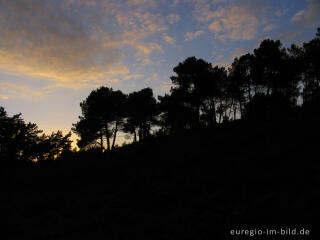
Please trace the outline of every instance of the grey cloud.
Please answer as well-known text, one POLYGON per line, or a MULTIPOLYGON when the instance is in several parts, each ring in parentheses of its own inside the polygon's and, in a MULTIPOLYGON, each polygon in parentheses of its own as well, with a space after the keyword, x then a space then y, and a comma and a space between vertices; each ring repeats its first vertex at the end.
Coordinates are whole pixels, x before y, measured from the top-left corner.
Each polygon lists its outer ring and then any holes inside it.
POLYGON ((78 11, 72 8, 66 8, 65 1, 31 0, 0 0, 0 66, 23 72, 27 71, 30 74, 41 75, 67 81, 66 77, 73 78, 71 77, 81 78, 84 73, 101 73, 118 60, 120 53, 114 45, 106 43, 117 41, 104 29, 98 33, 93 31, 94 24, 88 21, 84 24, 85 15, 78 11))

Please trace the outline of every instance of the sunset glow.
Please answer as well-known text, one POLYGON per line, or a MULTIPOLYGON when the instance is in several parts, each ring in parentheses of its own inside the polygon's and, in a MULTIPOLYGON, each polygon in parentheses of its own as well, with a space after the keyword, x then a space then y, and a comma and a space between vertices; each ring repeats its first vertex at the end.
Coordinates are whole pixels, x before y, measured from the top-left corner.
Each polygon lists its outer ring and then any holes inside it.
POLYGON ((314 36, 316 28, 320 26, 320 2, 316 0, 267 0, 245 0, 241 1, 225 0, 92 0, 61 0, 57 1, 41 0, 1 0, 0 8, 0 105, 5 107, 9 115, 22 112, 24 120, 36 123, 47 133, 61 129, 65 133, 70 131, 72 123, 76 122, 80 112, 79 103, 86 98, 92 90, 102 85, 121 90, 126 93, 150 86, 156 95, 162 95, 170 90, 171 82, 172 68, 189 56, 196 56, 216 65, 228 67, 234 58, 253 50, 264 38, 280 39, 284 46, 309 40, 314 36))

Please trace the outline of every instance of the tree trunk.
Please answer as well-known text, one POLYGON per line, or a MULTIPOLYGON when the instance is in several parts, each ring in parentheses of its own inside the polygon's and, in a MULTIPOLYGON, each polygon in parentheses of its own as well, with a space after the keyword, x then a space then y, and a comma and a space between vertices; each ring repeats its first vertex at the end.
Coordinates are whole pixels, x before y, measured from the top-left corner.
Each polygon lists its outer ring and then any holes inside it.
POLYGON ((214 126, 216 123, 216 115, 215 102, 216 101, 212 100, 211 104, 212 118, 212 122, 214 126))
POLYGON ((139 142, 141 142, 143 137, 142 134, 143 136, 143 129, 142 124, 140 124, 139 129, 139 142))
POLYGON ((101 130, 100 139, 100 145, 101 151, 102 153, 104 149, 103 144, 103 133, 101 130))
MULTIPOLYGON (((221 122, 222 117, 223 113, 222 110, 220 111, 219 112, 219 125, 221 122)), ((220 99, 220 108, 223 108, 221 107, 223 103, 222 104, 222 99, 220 99)))
POLYGON ((237 108, 236 110, 237 104, 236 100, 235 102, 234 100, 233 105, 234 119, 235 121, 236 119, 236 112, 237 108))
POLYGON ((113 138, 112 149, 114 149, 116 137, 118 129, 118 120, 116 120, 114 134, 113 133, 113 138))
POLYGON ((133 134, 134 132, 134 142, 137 142, 137 137, 136 130, 135 128, 133 134))
POLYGON ((224 118, 228 117, 227 116, 228 104, 228 103, 227 99, 225 99, 225 103, 224 114, 224 118))
POLYGON ((106 124, 105 129, 106 127, 106 132, 107 146, 107 150, 110 151, 110 138, 108 128, 108 124, 106 124))
POLYGON ((200 125, 200 103, 197 103, 196 108, 196 127, 199 127, 200 125))

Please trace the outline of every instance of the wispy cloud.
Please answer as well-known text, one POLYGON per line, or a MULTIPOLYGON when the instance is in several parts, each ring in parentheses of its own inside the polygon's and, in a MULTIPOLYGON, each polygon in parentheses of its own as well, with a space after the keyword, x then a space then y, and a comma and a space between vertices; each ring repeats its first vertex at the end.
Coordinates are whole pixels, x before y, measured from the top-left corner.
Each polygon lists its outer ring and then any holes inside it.
POLYGON ((236 48, 233 52, 233 53, 231 57, 231 61, 232 61, 236 58, 241 56, 249 52, 250 49, 248 48, 236 48))
POLYGON ((131 74, 133 75, 128 75, 123 77, 124 80, 139 79, 144 77, 144 75, 140 74, 131 74))
POLYGON ((311 27, 315 27, 315 26, 320 24, 320 1, 318 0, 306 0, 308 4, 307 8, 299 11, 295 14, 291 20, 293 22, 295 22, 303 24, 304 26, 311 27))
POLYGON ((219 4, 219 7, 214 7, 210 1, 204 0, 194 0, 192 1, 195 5, 194 12, 194 16, 197 21, 207 24, 208 29, 212 31, 215 37, 223 41, 227 39, 236 40, 249 40, 255 38, 259 27, 266 22, 266 18, 264 16, 265 6, 259 1, 245 1, 241 2, 241 4, 235 1, 214 1, 214 4, 219 4))
POLYGON ((270 31, 276 27, 276 24, 271 24, 269 25, 268 25, 263 28, 263 32, 270 31))
POLYGON ((5 92, 5 94, 0 93, 0 97, 5 100, 13 98, 29 99, 33 99, 41 97, 49 93, 50 89, 47 87, 37 88, 33 88, 29 86, 25 85, 21 85, 8 82, 0 82, 0 87, 1 91, 5 92))
POLYGON ((171 5, 169 6, 174 7, 175 7, 179 4, 179 0, 173 0, 171 5))
POLYGON ((8 96, 1 94, 0 93, 0 98, 4 100, 8 100, 10 98, 8 96))
POLYGON ((279 39, 283 42, 287 43, 291 43, 299 37, 301 33, 296 31, 282 31, 284 32, 280 32, 277 36, 277 39, 279 39))
POLYGON ((190 41, 197 38, 201 35, 205 33, 203 30, 199 30, 195 32, 187 32, 185 36, 185 41, 190 41))
POLYGON ((164 41, 168 43, 169 44, 173 45, 175 43, 175 39, 167 34, 165 32, 162 37, 163 37, 164 41))
POLYGON ((103 75, 111 71, 114 65, 119 64, 120 50, 105 43, 107 42, 113 42, 117 39, 107 33, 101 34, 92 34, 93 29, 89 22, 88 26, 83 25, 81 19, 76 19, 60 9, 64 6, 55 3, 37 0, 23 1, 15 1, 3 0, 0 4, 0 14, 1 18, 0 25, 0 68, 6 71, 48 78, 64 82, 77 81, 81 81, 89 78, 96 79, 98 75, 103 75))
MULTIPOLYGON (((93 1, 86 1, 66 0, 62 1, 22 0, 18 1, 4 0, 0 2, 0 71, 9 74, 19 74, 31 77, 40 77, 56 81, 56 85, 70 86, 75 88, 87 86, 89 82, 94 85, 104 81, 109 83, 113 79, 123 79, 119 76, 128 74, 130 70, 122 64, 123 47, 129 47, 135 51, 138 60, 140 59, 142 64, 147 62, 153 52, 162 52, 161 44, 147 39, 152 35, 163 32, 168 29, 163 18, 157 13, 151 11, 158 3, 157 1, 135 0, 127 0, 124 5, 118 2, 101 0, 93 1)), ((164 35, 166 42, 172 43, 174 38, 164 35)))
POLYGON ((171 13, 173 14, 169 14, 167 17, 168 20, 170 24, 174 24, 179 22, 180 20, 181 19, 179 15, 175 14, 171 13))
POLYGON ((279 10, 275 11, 275 15, 278 17, 284 16, 288 11, 290 9, 282 9, 284 10, 279 10))

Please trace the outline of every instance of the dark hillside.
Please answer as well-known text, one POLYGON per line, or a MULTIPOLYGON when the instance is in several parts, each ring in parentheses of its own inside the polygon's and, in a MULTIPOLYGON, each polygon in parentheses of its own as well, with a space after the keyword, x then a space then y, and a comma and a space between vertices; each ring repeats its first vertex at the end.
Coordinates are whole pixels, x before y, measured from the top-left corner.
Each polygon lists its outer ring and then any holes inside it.
POLYGON ((96 239, 102 235, 111 239, 206 239, 210 236, 221 236, 217 239, 229 239, 230 228, 235 227, 234 223, 264 223, 276 227, 284 225, 309 223, 319 214, 319 187, 320 183, 318 149, 320 141, 318 117, 307 118, 296 117, 282 122, 263 122, 252 124, 240 121, 224 124, 219 127, 187 131, 179 135, 153 137, 142 142, 126 146, 103 154, 93 151, 75 153, 50 166, 40 166, 36 168, 6 170, 2 177, 8 197, 2 205, 2 210, 9 209, 10 216, 8 220, 11 239, 21 239, 27 236, 36 239, 96 239))

